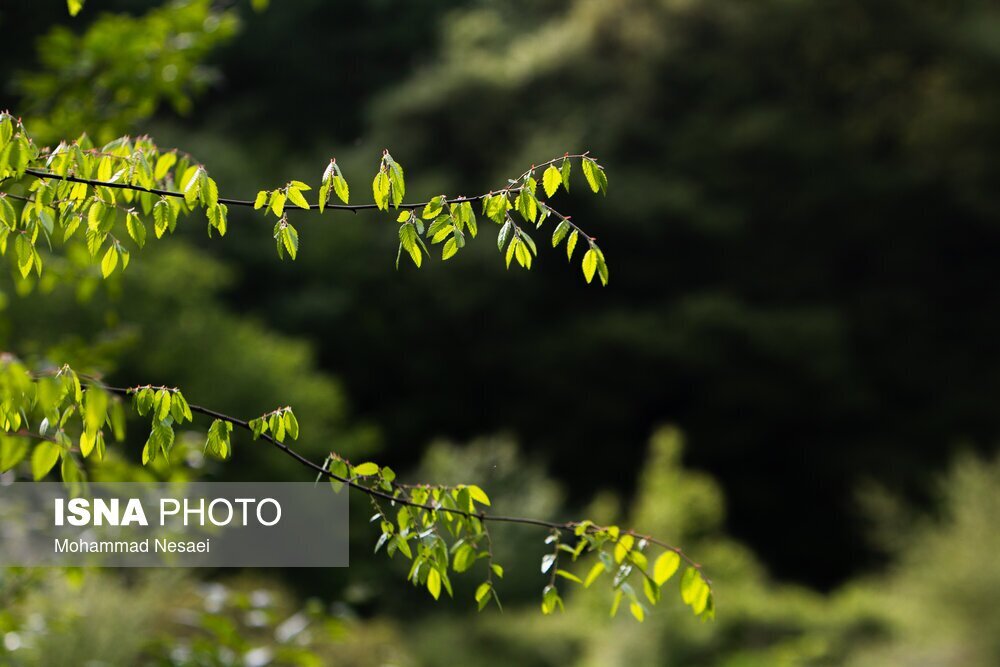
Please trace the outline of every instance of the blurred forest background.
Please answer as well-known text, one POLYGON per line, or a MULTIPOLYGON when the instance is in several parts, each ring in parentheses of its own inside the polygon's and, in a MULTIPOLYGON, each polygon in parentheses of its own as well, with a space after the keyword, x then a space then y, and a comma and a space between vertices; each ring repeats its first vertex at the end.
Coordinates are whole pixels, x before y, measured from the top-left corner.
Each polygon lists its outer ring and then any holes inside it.
MULTIPOLYGON (((538 665, 1000 665, 1000 529, 1000 465, 994 457, 1000 421, 1000 304, 990 288, 1000 277, 1000 86, 1000 6, 987 1, 813 0, 394 0, 277 2, 258 12, 247 2, 89 2, 76 19, 63 4, 7 0, 0 9, 0 101, 46 143, 88 132, 98 140, 139 131, 202 159, 226 196, 245 198, 293 178, 315 183, 332 154, 352 185, 352 201, 365 200, 383 146, 406 167, 409 194, 478 193, 555 154, 592 150, 610 174, 607 200, 573 192, 567 210, 599 238, 612 270, 608 288, 588 287, 557 252, 542 252, 533 272, 507 271, 487 238, 447 263, 394 269, 395 227, 385 215, 303 217, 299 261, 277 262, 266 221, 250 212, 233 211, 226 239, 209 242, 198 224, 147 250, 123 280, 85 279, 35 299, 6 272, 0 280, 0 349, 110 370, 117 384, 152 381, 181 386, 190 400, 243 416, 291 403, 303 424, 302 451, 371 455, 416 479, 480 483, 505 512, 569 518, 582 510, 667 536, 704 562, 715 583, 719 621, 702 626, 666 602, 642 625, 607 618, 605 601, 576 594, 562 617, 539 618, 537 560, 517 560, 514 547, 541 543, 544 533, 503 532, 510 549, 505 613, 475 614, 470 591, 460 586, 454 603, 434 605, 404 585, 395 564, 368 555, 371 538, 360 507, 350 571, 218 574, 211 583, 168 573, 128 576, 10 571, 0 576, 0 656, 14 664, 67 664, 89 655, 112 664, 538 665), (126 640, 105 637, 93 619, 134 630, 126 640)), ((237 440, 234 462, 199 473, 221 479, 302 479, 301 471, 269 452, 237 440)))

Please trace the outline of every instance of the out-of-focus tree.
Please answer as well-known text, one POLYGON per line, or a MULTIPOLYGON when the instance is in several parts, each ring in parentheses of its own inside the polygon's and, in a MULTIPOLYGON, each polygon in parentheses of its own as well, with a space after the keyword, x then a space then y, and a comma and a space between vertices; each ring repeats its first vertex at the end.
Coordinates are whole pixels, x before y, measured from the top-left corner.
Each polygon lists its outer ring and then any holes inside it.
POLYGON ((858 480, 872 476, 914 491, 946 460, 953 437, 991 443, 1000 432, 992 399, 1000 390, 1000 314, 986 286, 995 282, 999 241, 995 155, 998 145, 996 70, 996 9, 988 2, 697 2, 579 0, 541 3, 542 22, 515 0, 453 11, 444 21, 441 54, 375 103, 365 152, 392 139, 399 157, 434 155, 443 169, 416 183, 430 191, 471 189, 475 183, 555 150, 592 148, 619 171, 605 208, 586 213, 601 239, 629 266, 604 295, 583 293, 547 262, 527 292, 521 279, 470 255, 448 271, 398 277, 357 258, 380 231, 358 224, 320 230, 318 256, 305 256, 300 276, 258 274, 240 299, 284 312, 284 325, 365 355, 320 350, 322 365, 338 370, 362 413, 385 425, 391 441, 408 442, 439 433, 462 439, 506 427, 527 439, 579 493, 609 476, 628 484, 639 441, 663 418, 680 422, 691 439, 689 460, 718 474, 734 502, 729 523, 783 573, 824 585, 871 561, 848 498, 858 480), (501 350, 526 339, 537 352, 534 365, 515 364, 501 350), (430 372, 460 335, 464 361, 445 372, 430 372), (431 394, 463 411, 422 410, 412 398, 431 394), (425 341, 405 358, 402 372, 393 351, 399 338, 425 341), (380 295, 378 306, 343 287, 347 283, 380 295), (799 526, 802 538, 789 544, 781 534, 787 522, 799 526), (608 450, 624 454, 595 465, 582 464, 608 450), (552 415, 576 415, 585 401, 587 419, 552 420, 552 415), (300 289, 287 298, 285 277, 300 289))

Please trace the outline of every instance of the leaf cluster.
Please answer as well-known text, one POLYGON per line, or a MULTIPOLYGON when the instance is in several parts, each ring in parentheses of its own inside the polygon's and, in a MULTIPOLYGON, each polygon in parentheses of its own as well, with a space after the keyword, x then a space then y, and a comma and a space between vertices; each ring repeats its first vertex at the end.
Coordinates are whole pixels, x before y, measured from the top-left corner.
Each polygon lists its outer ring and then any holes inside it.
MULTIPOLYGON (((336 493, 347 486, 366 495, 375 511, 370 520, 380 528, 374 550, 409 561, 407 580, 438 599, 443 592, 453 597, 452 575, 478 573, 482 578, 472 597, 480 611, 492 602, 501 608, 498 586, 505 569, 495 560, 489 523, 499 521, 549 527, 550 532, 545 542, 550 548, 541 558, 541 572, 550 576, 542 592, 541 611, 548 615, 565 606, 559 585, 566 582, 588 588, 604 575, 610 582, 612 616, 624 601, 635 618, 642 622, 649 606, 659 603, 663 585, 687 562, 680 584, 681 599, 703 620, 714 617, 713 590, 698 565, 676 548, 617 526, 600 526, 588 520, 561 524, 523 517, 504 517, 486 513, 492 502, 485 490, 476 485, 412 485, 400 483, 392 469, 369 460, 355 465, 332 451, 320 466, 294 453, 287 444, 299 438, 300 426, 291 406, 282 407, 245 422, 190 404, 178 388, 148 385, 117 389, 89 380, 83 381, 71 367, 35 374, 13 357, 3 357, 0 368, 0 471, 9 470, 28 460, 34 480, 44 479, 61 460, 61 478, 69 485, 86 481, 85 462, 98 463, 105 458, 108 437, 122 443, 125 437, 124 397, 128 397, 136 415, 149 419, 149 433, 142 451, 142 464, 148 466, 161 459, 168 464, 178 441, 176 427, 193 421, 196 412, 213 418, 204 436, 204 451, 221 461, 232 457, 234 427, 246 428, 254 440, 268 441, 327 479, 336 493), (654 547, 661 553, 651 561, 654 547), (592 564, 579 570, 587 559, 592 564)), ((428 218, 442 214, 447 203, 439 200, 427 210, 428 218)))
POLYGON ((581 238, 588 243, 580 264, 587 283, 597 275, 605 286, 608 281, 608 266, 596 239, 548 203, 561 187, 568 191, 573 159, 579 159, 586 181, 594 192, 606 192, 607 180, 603 167, 588 155, 564 156, 531 168, 501 190, 469 198, 439 195, 426 202, 405 204, 406 185, 403 166, 384 150, 372 187, 375 204, 349 205, 350 187, 335 159, 331 159, 322 175, 315 204, 309 201, 310 185, 297 179, 272 189, 260 190, 252 201, 222 198, 217 183, 203 164, 176 149, 162 150, 148 137, 121 137, 97 148, 86 134, 51 148, 37 148, 20 120, 0 112, 0 255, 12 245, 14 262, 22 280, 33 272, 41 278, 45 252, 52 253, 56 246, 82 242, 105 279, 128 268, 133 250, 143 249, 148 239, 174 233, 180 218, 199 211, 206 217, 208 236, 227 234, 231 205, 247 206, 276 218, 272 233, 279 258, 297 259, 300 247, 299 231, 289 220, 290 211, 360 210, 371 207, 378 210, 399 209, 397 266, 404 251, 418 268, 430 253, 428 245, 441 244, 441 259, 448 260, 478 235, 479 229, 473 203, 479 201, 482 215, 498 224, 497 246, 506 261, 530 270, 539 251, 531 234, 551 218, 556 221, 552 233, 553 248, 564 242, 570 262, 581 238), (535 170, 542 170, 542 199, 535 170), (334 194, 343 204, 330 204, 334 194))

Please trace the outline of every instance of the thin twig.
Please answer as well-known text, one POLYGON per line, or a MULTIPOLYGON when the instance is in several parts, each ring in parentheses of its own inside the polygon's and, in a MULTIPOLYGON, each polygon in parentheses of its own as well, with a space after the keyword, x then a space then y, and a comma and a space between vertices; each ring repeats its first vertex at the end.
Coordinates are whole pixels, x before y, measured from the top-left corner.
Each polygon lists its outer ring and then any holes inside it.
MULTIPOLYGON (((104 187, 150 193, 155 195, 179 198, 186 197, 183 192, 154 188, 147 188, 129 183, 108 182, 71 175, 61 175, 50 171, 28 168, 23 173, 38 178, 50 178, 89 185, 95 187, 104 187)), ((352 205, 346 204, 326 204, 323 208, 328 209, 355 212, 366 210, 378 210, 380 205, 373 203, 352 205)), ((524 172, 514 183, 522 180, 536 170, 566 159, 581 159, 587 156, 587 152, 582 154, 564 155, 539 164, 524 172)), ((219 197, 218 202, 228 205, 255 208, 255 201, 219 197)), ((496 193, 492 191, 470 197, 456 197, 448 202, 477 201, 496 193)), ((410 203, 401 203, 396 209, 411 210, 425 207, 429 201, 410 203)), ((521 187, 508 186, 497 191, 502 192, 518 191, 521 187)), ((311 204, 308 210, 319 210, 319 204, 311 204)), ((292 206, 286 210, 295 210, 292 206)))

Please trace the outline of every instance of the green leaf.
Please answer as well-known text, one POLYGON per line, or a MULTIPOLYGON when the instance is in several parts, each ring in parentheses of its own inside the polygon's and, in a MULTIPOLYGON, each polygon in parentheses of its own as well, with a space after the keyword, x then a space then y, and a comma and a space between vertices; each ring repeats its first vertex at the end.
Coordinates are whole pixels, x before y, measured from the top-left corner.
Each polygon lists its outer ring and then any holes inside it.
POLYGON ((551 197, 555 194, 563 180, 561 173, 554 165, 550 165, 545 171, 543 175, 543 187, 547 197, 551 197))
POLYGON ((287 190, 287 197, 289 201, 303 209, 308 210, 310 209, 310 205, 302 194, 300 189, 289 187, 287 190))
POLYGON ((261 437, 266 432, 268 428, 266 419, 261 418, 251 420, 248 424, 251 429, 253 439, 255 440, 261 437))
POLYGON ((476 559, 476 553, 473 547, 466 543, 461 545, 455 553, 452 560, 452 566, 455 572, 461 573, 469 569, 474 563, 476 559))
POLYGON ((513 229, 512 223, 508 220, 501 228, 498 234, 497 243, 498 250, 503 250, 503 249, 510 234, 513 229))
POLYGON ((541 606, 543 614, 548 615, 553 613, 558 608, 562 608, 563 604, 561 599, 555 586, 549 585, 545 587, 543 594, 543 600, 541 606))
POLYGON ((170 411, 175 423, 181 423, 185 420, 190 421, 194 419, 189 405, 181 392, 173 392, 171 400, 170 411))
POLYGON ((587 283, 591 282, 596 271, 598 260, 596 252, 592 249, 589 249, 585 254, 582 263, 582 269, 587 283))
POLYGON ((95 230, 101 230, 107 207, 100 201, 94 201, 91 205, 87 212, 88 222, 88 227, 95 230))
POLYGON ((214 179, 207 177, 207 174, 202 169, 203 182, 204 186, 201 192, 202 202, 205 207, 210 208, 215 207, 218 203, 218 187, 214 179))
POLYGON ((48 442, 41 442, 34 450, 31 461, 32 473, 35 481, 39 481, 47 475, 57 463, 62 449, 54 443, 48 442))
POLYGON ((227 221, 228 207, 224 204, 217 204, 208 208, 206 212, 210 227, 209 232, 211 236, 211 228, 218 230, 220 236, 224 236, 227 230, 227 221))
POLYGON ((562 183, 567 192, 569 191, 570 176, 571 170, 571 161, 565 157, 560 167, 560 170, 562 183))
POLYGON ((602 167, 593 160, 585 157, 582 161, 582 165, 585 177, 593 192, 596 193, 601 192, 606 194, 607 184, 607 177, 602 167))
POLYGON ((633 601, 630 605, 630 611, 635 618, 640 622, 643 622, 644 618, 644 609, 640 603, 633 601))
POLYGON ((154 451, 158 449, 165 457, 169 459, 169 455, 175 440, 175 434, 172 427, 161 421, 153 424, 149 438, 147 442, 153 449, 154 451))
POLYGON ((285 435, 285 430, 284 421, 282 415, 275 413, 270 416, 268 423, 272 436, 279 442, 283 442, 285 435))
POLYGON ((516 249, 515 254, 519 264, 526 269, 531 269, 532 256, 525 241, 528 237, 522 235, 519 239, 519 242, 516 249))
POLYGON ((142 389, 136 393, 135 397, 136 409, 140 416, 145 416, 148 411, 153 407, 154 392, 148 387, 142 389))
POLYGON ((108 248, 101 262, 101 271, 104 278, 109 277, 118 265, 119 253, 116 244, 111 244, 108 248))
POLYGON ((262 190, 257 193, 254 204, 254 209, 258 210, 266 205, 268 200, 268 192, 263 190, 262 190))
MULTIPOLYGON (((329 469, 331 473, 340 479, 347 479, 349 476, 349 472, 346 463, 339 459, 333 459, 330 463, 329 469)), ((336 479, 331 478, 330 482, 333 489, 337 494, 343 488, 344 484, 336 479)))
POLYGON ((165 389, 161 389, 155 392, 154 399, 155 419, 162 422, 169 416, 172 403, 171 393, 165 389))
POLYGON ((416 228, 411 224, 402 224, 399 229, 399 235, 402 248, 407 251, 415 265, 419 268, 422 263, 422 257, 421 250, 417 243, 417 235, 416 228))
POLYGON ((583 582, 584 587, 589 587, 605 570, 603 563, 597 561, 591 568, 583 582))
POLYGON ((648 578, 644 577, 643 582, 644 593, 651 604, 657 604, 660 598, 660 590, 659 586, 648 578))
POLYGON ((126 226, 129 235, 140 249, 144 246, 146 237, 146 230, 145 226, 135 213, 130 211, 126 218, 126 226))
POLYGON ((603 286, 608 285, 609 275, 608 268, 604 258, 603 254, 595 244, 594 249, 597 255, 598 264, 597 265, 597 271, 603 286))
POLYGON ((171 204, 164 198, 158 201, 153 207, 154 225, 154 232, 157 238, 161 238, 167 230, 172 228, 176 218, 171 204))
POLYGON ((71 16, 75 17, 82 9, 84 4, 84 0, 67 0, 68 11, 71 16))
POLYGON ((34 263, 35 253, 33 246, 27 237, 27 235, 22 233, 16 237, 15 246, 15 252, 18 268, 23 278, 26 278, 30 272, 34 263))
POLYGON ((556 575, 576 583, 582 584, 583 582, 580 578, 573 574, 565 570, 559 569, 555 572, 556 575))
POLYGON ((466 488, 468 489, 473 500, 485 506, 490 506, 491 504, 489 497, 479 486, 473 485, 468 485, 466 488))
POLYGON ((28 443, 25 439, 4 437, 0 439, 0 473, 5 472, 11 469, 23 460, 27 454, 29 447, 28 443))
POLYGON ((484 598, 488 596, 492 588, 492 584, 489 582, 482 582, 477 588, 475 592, 475 598, 476 602, 482 602, 484 598))
POLYGON ((552 237, 552 247, 556 247, 567 235, 571 228, 569 221, 563 220, 555 227, 552 237))
POLYGON ((381 210, 387 210, 389 201, 390 180, 386 172, 380 170, 373 180, 373 190, 374 200, 377 206, 381 210))
POLYGON ((422 213, 422 218, 427 219, 433 219, 440 215, 446 203, 445 195, 440 195, 431 199, 425 206, 422 213))
POLYGON ((578 239, 579 234, 578 230, 573 230, 569 237, 567 241, 566 249, 567 253, 567 258, 571 261, 578 239))
POLYGON ((344 204, 349 204, 349 187, 348 183, 344 177, 338 173, 333 177, 333 185, 334 191, 344 204))
MULTIPOLYGON (((11 138, 13 134, 13 126, 12 117, 6 113, 2 113, 0 116, 0 148, 2 148, 11 138)), ((58 147, 55 152, 60 152, 58 147)), ((65 145, 60 145, 61 149, 65 145)))
POLYGON ((623 594, 622 590, 618 588, 615 592, 610 610, 610 616, 615 617, 617 613, 623 594))
POLYGON ((83 398, 83 414, 84 428, 93 435, 104 426, 108 416, 107 412, 109 403, 107 394, 99 388, 95 387, 90 387, 85 392, 83 398))
MULTIPOLYGON (((519 237, 526 247, 533 255, 537 256, 537 248, 535 244, 533 239, 526 233, 522 232, 519 237)), ((530 264, 530 260, 528 263, 530 264)))
POLYGON ((230 456, 231 450, 231 440, 232 424, 217 418, 212 423, 209 429, 206 448, 221 459, 225 460, 230 456))
POLYGON ((160 155, 156 162, 154 170, 154 178, 159 181, 164 179, 177 160, 177 156, 175 152, 173 151, 160 155))
POLYGON ((523 188, 520 192, 515 202, 515 207, 524 219, 531 222, 535 221, 537 217, 537 202, 532 192, 528 188, 523 188))
POLYGON ((391 193, 393 205, 398 207, 401 202, 405 193, 405 184, 402 166, 393 160, 391 156, 387 153, 385 157, 388 165, 388 175, 391 185, 391 193))
POLYGON ((284 207, 286 199, 286 195, 279 190, 275 190, 271 194, 269 205, 272 212, 279 218, 283 215, 284 207))
POLYGON ((96 444, 96 434, 92 434, 84 431, 80 436, 79 441, 79 449, 83 458, 87 458, 90 454, 96 444))
POLYGON ((688 567, 685 571, 681 583, 681 592, 682 600, 687 604, 691 606, 693 611, 697 615, 701 614, 706 609, 710 590, 700 573, 693 567, 688 567))
POLYGON ((520 244, 519 239, 515 237, 510 243, 507 248, 505 259, 506 266, 509 270, 509 268, 512 258, 516 253, 517 249, 520 244))
POLYGON ((442 215, 433 221, 427 228, 427 236, 432 238, 432 243, 438 243, 444 240, 456 230, 455 226, 450 224, 452 219, 446 215, 442 215))
POLYGON ((654 564, 653 573, 653 578, 657 585, 662 585, 674 575, 678 568, 681 561, 680 557, 675 551, 666 551, 657 558, 654 564))
POLYGON ((703 620, 715 619, 715 612, 714 597, 710 590, 707 595, 704 609, 700 616, 703 620))
POLYGON ((641 570, 645 571, 648 564, 646 556, 640 551, 636 550, 632 550, 628 555, 628 560, 641 570))
POLYGON ((292 439, 298 439, 299 431, 299 425, 297 419, 291 409, 287 409, 285 413, 284 418, 286 431, 290 435, 292 439))
POLYGON ((297 231, 291 224, 285 223, 281 230, 281 241, 284 247, 292 259, 295 260, 296 258, 299 245, 299 239, 297 231))
POLYGON ((501 193, 496 195, 485 197, 483 204, 483 213, 499 224, 504 223, 504 218, 508 209, 508 200, 505 194, 501 193))
POLYGON ((616 563, 621 563, 628 555, 631 551, 634 544, 634 537, 629 534, 621 536, 614 547, 614 559, 616 563))
POLYGON ((191 207, 198 198, 201 187, 201 179, 200 177, 202 169, 200 167, 192 165, 184 173, 181 180, 181 185, 184 195, 185 202, 191 207))
POLYGON ((458 249, 456 239, 453 235, 444 245, 442 251, 442 260, 446 260, 450 258, 456 254, 458 249))
POLYGON ((435 600, 439 599, 441 587, 441 576, 437 569, 431 569, 428 574, 427 583, 427 589, 435 600))
POLYGON ((413 558, 412 550, 411 549, 406 538, 401 535, 397 534, 394 539, 397 549, 402 553, 409 559, 413 558))
POLYGON ((97 180, 106 182, 110 180, 113 172, 112 158, 109 156, 103 156, 99 162, 97 172, 97 180))
POLYGON ((365 462, 355 466, 354 466, 352 471, 355 476, 370 476, 378 474, 381 468, 374 462, 365 462))
POLYGON ((476 216, 470 202, 466 201, 458 205, 457 215, 459 220, 465 224, 470 233, 473 238, 476 238, 478 231, 476 216))
POLYGON ((318 201, 318 205, 320 213, 324 212, 329 197, 330 187, 331 187, 329 182, 325 181, 321 186, 319 190, 318 201))

